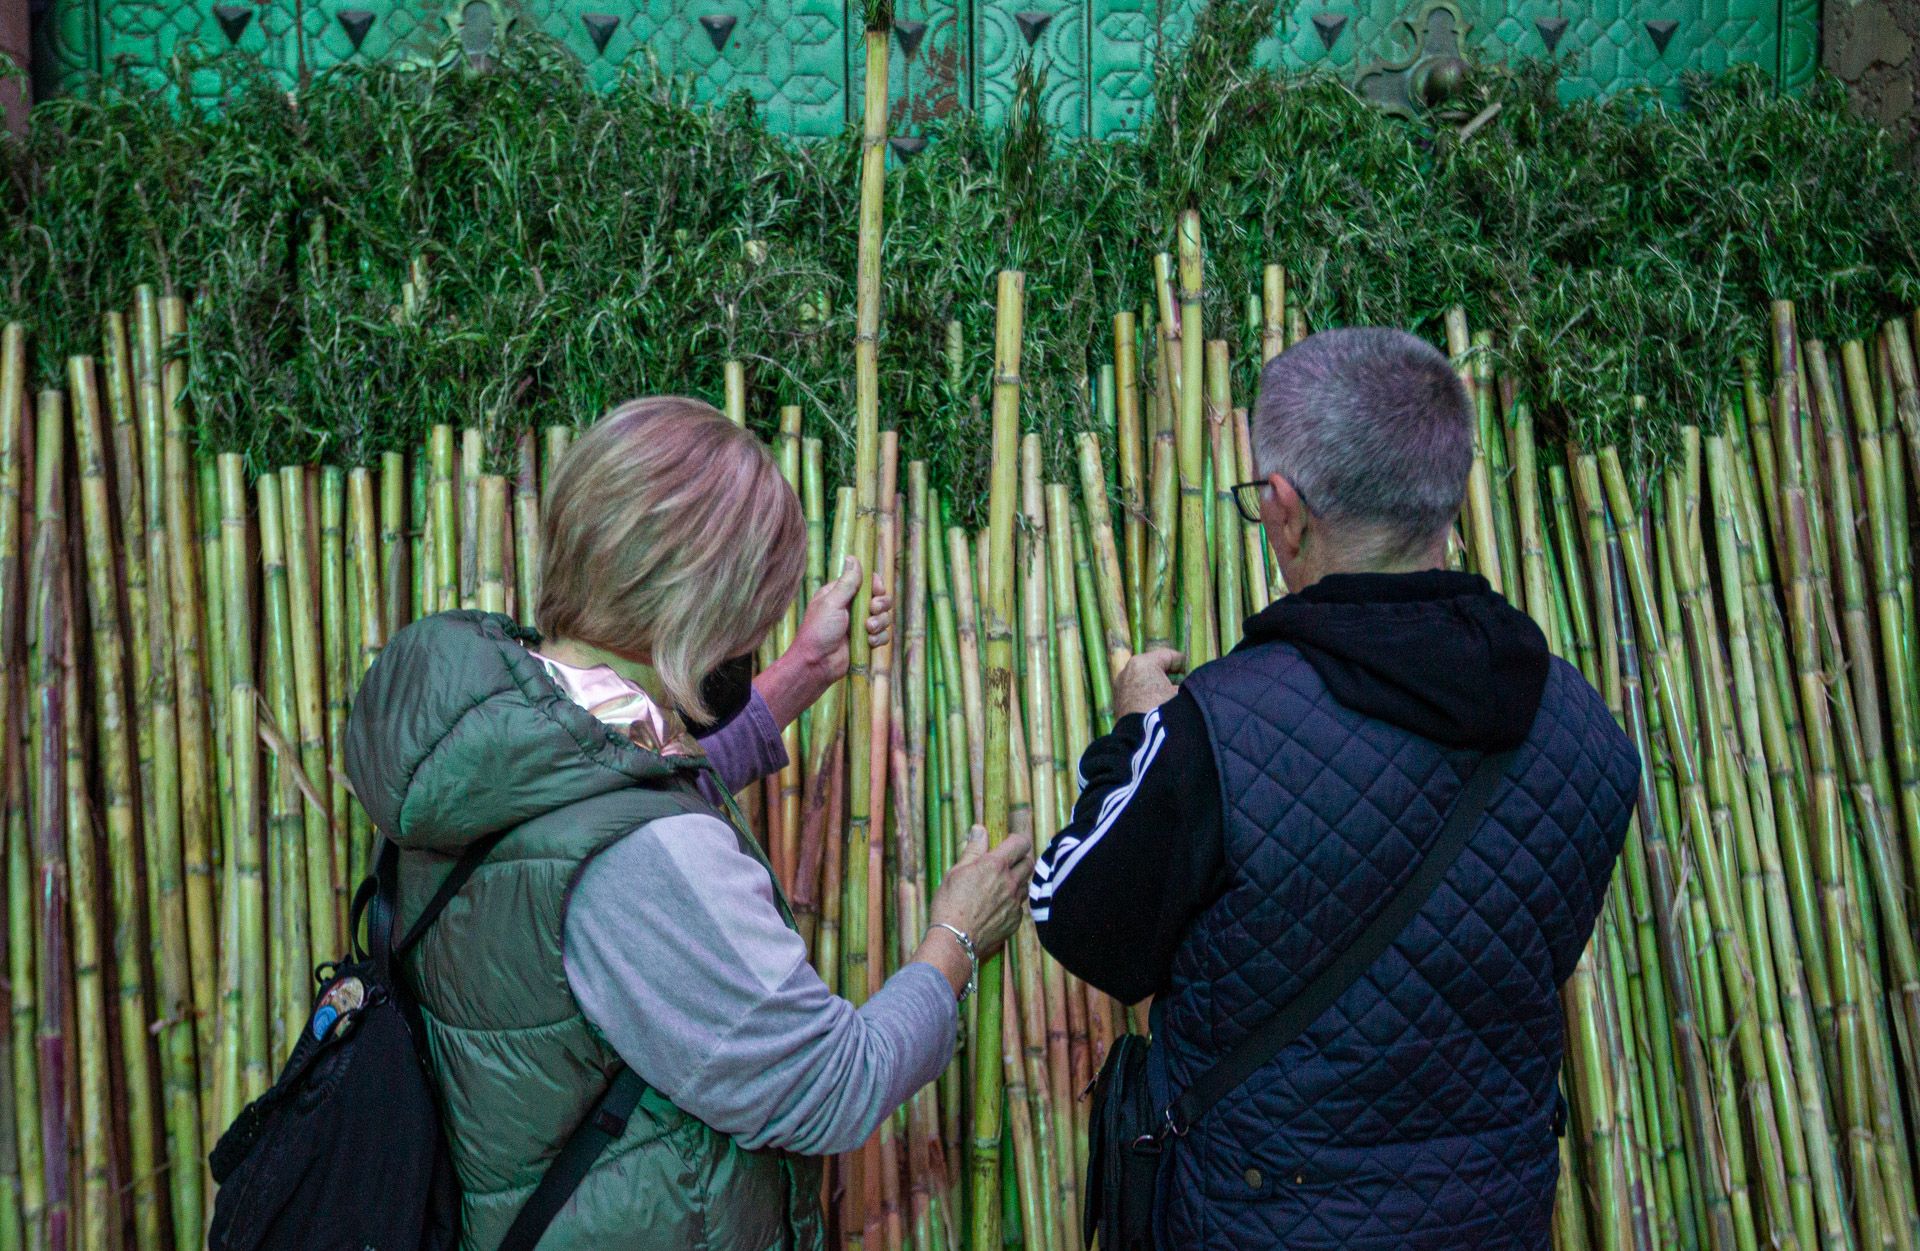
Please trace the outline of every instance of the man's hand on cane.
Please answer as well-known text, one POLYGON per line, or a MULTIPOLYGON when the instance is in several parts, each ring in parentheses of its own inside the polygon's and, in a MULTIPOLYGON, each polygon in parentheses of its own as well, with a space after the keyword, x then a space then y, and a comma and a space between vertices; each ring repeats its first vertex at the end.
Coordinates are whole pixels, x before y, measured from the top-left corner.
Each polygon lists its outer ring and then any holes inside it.
POLYGON ((1114 708, 1116 716, 1149 712, 1173 698, 1178 691, 1168 675, 1184 671, 1185 659, 1181 652, 1168 648, 1155 648, 1132 656, 1113 683, 1114 708))

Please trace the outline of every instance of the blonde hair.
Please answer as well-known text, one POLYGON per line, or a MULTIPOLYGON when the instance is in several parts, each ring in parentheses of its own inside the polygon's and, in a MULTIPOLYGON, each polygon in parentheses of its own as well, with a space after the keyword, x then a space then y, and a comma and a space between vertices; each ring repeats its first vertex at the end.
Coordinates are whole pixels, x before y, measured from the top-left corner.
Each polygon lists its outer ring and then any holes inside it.
POLYGON ((582 435, 559 461, 542 516, 541 586, 535 623, 543 634, 650 661, 678 710, 697 721, 710 715, 700 697, 701 681, 720 664, 755 648, 797 595, 805 561, 805 524, 797 497, 758 438, 704 402, 680 397, 648 397, 621 404, 582 435))

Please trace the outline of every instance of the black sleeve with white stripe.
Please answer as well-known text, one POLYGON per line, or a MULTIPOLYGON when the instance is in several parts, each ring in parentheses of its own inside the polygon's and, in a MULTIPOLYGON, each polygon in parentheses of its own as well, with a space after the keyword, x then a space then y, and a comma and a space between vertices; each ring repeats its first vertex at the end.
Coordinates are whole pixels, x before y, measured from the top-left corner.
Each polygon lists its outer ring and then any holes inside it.
POLYGON ((1042 944, 1072 973, 1123 1002, 1132 1003, 1165 989, 1177 947, 1194 918, 1217 899, 1224 881, 1223 834, 1218 775, 1198 704, 1185 691, 1152 713, 1122 717, 1111 733, 1091 743, 1080 763, 1081 794, 1070 821, 1038 859, 1030 889, 1030 907, 1042 944))

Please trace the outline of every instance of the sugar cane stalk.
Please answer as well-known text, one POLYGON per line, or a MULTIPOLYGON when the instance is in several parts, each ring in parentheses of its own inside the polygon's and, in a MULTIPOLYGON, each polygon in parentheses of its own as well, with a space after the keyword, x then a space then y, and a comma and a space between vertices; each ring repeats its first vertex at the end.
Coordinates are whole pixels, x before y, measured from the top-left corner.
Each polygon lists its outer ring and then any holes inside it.
POLYGON ((65 469, 64 399, 58 391, 40 394, 33 447, 34 520, 29 585, 33 642, 31 732, 36 801, 33 814, 39 921, 35 974, 41 997, 37 1046, 43 1164, 43 1231, 46 1247, 66 1251, 74 1223, 70 1205, 70 1153, 75 1146, 71 1086, 80 1077, 71 1061, 81 1016, 69 1036, 69 1015, 83 1010, 78 974, 70 962, 82 937, 91 935, 91 921, 70 931, 70 882, 65 853, 67 839, 66 724, 70 714, 66 700, 65 674, 71 610, 63 481, 65 469))
POLYGON ((1131 657, 1131 637, 1119 556, 1114 539, 1098 438, 1091 433, 1082 433, 1077 440, 1078 466, 1082 499, 1087 518, 1090 547, 1098 568, 1095 583, 1099 591, 1098 608, 1109 669, 1117 673, 1131 657))
POLYGON ((26 328, 14 321, 0 335, 0 684, 0 761, 6 787, 4 864, 7 877, 7 976, 9 980, 9 1071, 3 1076, 10 1084, 14 1114, 14 1155, 20 1178, 19 1203, 27 1237, 40 1246, 46 1203, 45 1158, 41 1120, 41 1082, 37 1061, 41 996, 35 964, 35 888, 28 777, 36 763, 28 758, 27 727, 36 659, 26 649, 28 586, 29 501, 26 486, 32 467, 32 439, 27 399, 26 328))
POLYGON ((266 471, 255 481, 259 516, 261 583, 261 683, 257 730, 270 749, 271 769, 266 836, 267 852, 265 887, 268 905, 270 980, 273 987, 273 1044, 276 1052, 290 1048, 304 1023, 309 1004, 310 975, 313 965, 302 797, 296 778, 301 763, 294 743, 297 721, 285 518, 288 503, 276 474, 266 471))
MULTIPOLYGON (((353 822, 344 776, 344 737, 350 702, 347 620, 347 571, 346 536, 347 476, 336 466, 322 468, 319 479, 319 617, 325 742, 322 773, 308 773, 309 781, 326 792, 330 852, 334 867, 332 920, 336 945, 346 933, 347 891, 357 875, 351 833, 353 822)), ((356 473, 367 474, 365 467, 356 467, 356 473)))
MULTIPOLYGON (((997 291, 988 532, 990 570, 982 620, 984 639, 984 687, 985 741, 982 819, 991 841, 1003 840, 1009 828, 1013 659, 1014 517, 1017 503, 1020 372, 1025 276, 1017 271, 1002 271, 997 291)), ((997 1251, 1000 1240, 1002 1087, 1002 955, 995 955, 981 968, 978 1025, 974 1038, 975 1090, 969 1246, 975 1251, 997 1251)))
POLYGON ((79 355, 68 360, 68 378, 73 400, 75 449, 80 475, 88 614, 92 624, 93 684, 97 698, 96 721, 110 876, 113 957, 130 1149, 136 1227, 149 1246, 159 1238, 160 1216, 155 1133, 160 1128, 153 1095, 153 1070, 146 974, 147 939, 142 895, 133 726, 128 690, 121 595, 114 568, 113 500, 107 475, 107 437, 93 359, 79 355))
POLYGON ((1179 322, 1180 376, 1178 380, 1177 451, 1180 496, 1179 537, 1182 607, 1186 625, 1182 637, 1188 666, 1196 667, 1214 658, 1220 648, 1213 598, 1205 488, 1208 442, 1204 395, 1205 350, 1201 312, 1203 265, 1198 211, 1189 210, 1180 215, 1179 260, 1180 289, 1179 322))
POLYGON ((1147 583, 1148 547, 1146 512, 1147 475, 1143 463, 1144 449, 1139 384, 1138 336, 1135 314, 1123 311, 1114 317, 1115 436, 1116 462, 1125 549, 1126 577, 1119 589, 1124 592, 1123 604, 1137 613, 1129 620, 1128 651, 1132 651, 1142 637, 1142 622, 1137 615, 1147 583))
POLYGON ((1205 418, 1208 435, 1214 497, 1213 517, 1218 640, 1222 652, 1229 650, 1239 642, 1245 615, 1242 530, 1243 524, 1232 499, 1231 486, 1236 482, 1239 456, 1234 432, 1228 345, 1224 340, 1209 340, 1206 345, 1205 372, 1205 418))
POLYGON ((64 846, 72 895, 74 1012, 77 1026, 72 1055, 78 1060, 79 1080, 77 1160, 48 1160, 49 1167, 70 1166, 81 1177, 77 1232, 82 1247, 107 1248, 116 1222, 124 1222, 114 1185, 111 1079, 108 1072, 109 1037, 102 964, 105 954, 97 920, 104 913, 93 852, 95 815, 87 786, 87 758, 79 713, 82 699, 73 609, 75 596, 69 588, 69 610, 64 619, 66 637, 61 654, 63 698, 65 710, 61 788, 66 792, 64 846))
POLYGON ((1882 1240, 1882 1220, 1869 1179, 1876 1175, 1871 1126, 1872 1096, 1867 1077, 1864 1026, 1855 993, 1858 952, 1851 939, 1851 904, 1845 881, 1844 836, 1827 678, 1819 660, 1812 518, 1809 514, 1808 467, 1803 445, 1797 343, 1792 305, 1778 300, 1773 309, 1776 380, 1774 420, 1780 478, 1782 526, 1789 568, 1788 614, 1811 772, 1809 778, 1814 820, 1813 859, 1825 924, 1844 1115, 1841 1127, 1848 1135, 1854 1163, 1856 1230, 1870 1244, 1882 1240))
POLYGON ((228 925, 223 926, 222 945, 227 955, 222 987, 223 1051, 230 1054, 220 1123, 229 1123, 245 1103, 264 1091, 268 1085, 269 1044, 267 1003, 265 885, 262 874, 254 651, 248 556, 248 533, 243 465, 238 454, 222 453, 217 459, 222 570, 221 583, 226 651, 228 751, 232 781, 227 872, 228 925))

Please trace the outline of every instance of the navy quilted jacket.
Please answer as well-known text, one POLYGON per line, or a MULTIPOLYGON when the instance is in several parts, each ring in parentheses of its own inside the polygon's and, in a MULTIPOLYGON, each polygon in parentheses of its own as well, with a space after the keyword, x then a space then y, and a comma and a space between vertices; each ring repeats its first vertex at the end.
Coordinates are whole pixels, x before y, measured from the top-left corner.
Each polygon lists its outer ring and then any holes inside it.
POLYGON ((1075 972, 1128 998, 1157 994, 1150 1074, 1158 1097, 1169 1100, 1335 957, 1415 866, 1481 751, 1524 743, 1466 850, 1406 932, 1306 1034, 1207 1114, 1166 1158, 1157 1213, 1161 1246, 1184 1248, 1547 1248, 1556 1176, 1562 1020, 1558 991, 1590 936, 1631 811, 1639 762, 1599 697, 1572 667, 1547 659, 1536 630, 1474 577, 1427 573, 1402 581, 1349 578, 1254 619, 1241 649, 1191 675, 1177 699, 1088 753, 1083 804, 1036 870, 1034 912, 1044 941, 1075 972), (1138 802, 1158 840, 1130 839, 1126 818, 1138 802), (1106 976, 1101 953, 1128 947, 1129 974, 1106 976), (1153 774, 1182 759, 1173 789, 1153 774))

